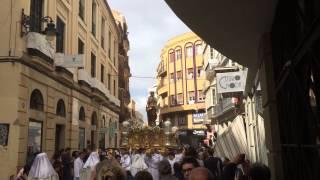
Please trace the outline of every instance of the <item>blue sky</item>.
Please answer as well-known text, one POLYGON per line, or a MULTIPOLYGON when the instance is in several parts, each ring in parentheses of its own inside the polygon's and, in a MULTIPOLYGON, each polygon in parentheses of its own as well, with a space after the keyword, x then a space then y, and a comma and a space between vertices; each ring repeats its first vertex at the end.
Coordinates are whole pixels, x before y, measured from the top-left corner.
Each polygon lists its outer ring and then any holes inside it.
MULTIPOLYGON (((111 8, 120 11, 126 18, 128 26, 130 45, 129 60, 132 76, 147 76, 156 77, 156 69, 159 62, 161 49, 168 40, 173 37, 182 33, 190 31, 183 23, 171 10, 167 5, 164 0, 107 0, 111 8)), ((141 112, 146 118, 145 108, 148 92, 148 88, 152 87, 156 83, 155 79, 141 79, 132 77, 130 80, 130 90, 132 98, 137 102, 137 110, 141 112)))

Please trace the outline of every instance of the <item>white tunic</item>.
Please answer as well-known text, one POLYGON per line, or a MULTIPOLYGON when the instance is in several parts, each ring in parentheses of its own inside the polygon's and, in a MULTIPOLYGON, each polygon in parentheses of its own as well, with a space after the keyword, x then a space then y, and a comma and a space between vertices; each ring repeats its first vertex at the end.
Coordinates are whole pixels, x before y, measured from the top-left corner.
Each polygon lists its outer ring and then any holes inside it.
POLYGON ((120 163, 123 169, 127 170, 125 171, 130 171, 131 159, 129 155, 127 154, 126 154, 122 156, 121 159, 120 163))
POLYGON ((55 171, 53 167, 48 158, 46 153, 41 153, 37 155, 32 165, 28 175, 28 180, 59 180, 59 176, 58 175, 55 171))
POLYGON ((144 159, 144 155, 142 154, 137 154, 133 155, 132 159, 131 172, 134 177, 136 173, 143 170, 146 170, 148 167, 145 162, 144 159))
POLYGON ((158 165, 161 160, 163 160, 163 159, 162 155, 156 153, 154 154, 153 154, 151 158, 147 158, 148 170, 151 175, 152 175, 153 179, 154 180, 159 180, 159 172, 158 165))

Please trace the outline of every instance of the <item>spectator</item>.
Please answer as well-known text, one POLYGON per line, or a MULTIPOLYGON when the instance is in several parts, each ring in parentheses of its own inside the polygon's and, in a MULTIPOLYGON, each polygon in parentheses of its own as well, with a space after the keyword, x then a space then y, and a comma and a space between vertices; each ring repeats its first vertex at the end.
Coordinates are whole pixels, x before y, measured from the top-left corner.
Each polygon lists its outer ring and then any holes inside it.
POLYGON ((211 172, 206 168, 202 167, 198 167, 198 168, 193 169, 190 174, 188 180, 217 180, 217 178, 215 178, 211 172))
POLYGON ((171 166, 168 160, 165 159, 165 160, 160 161, 158 166, 159 172, 159 179, 162 180, 178 180, 172 175, 172 171, 171 166))
POLYGON ((271 178, 271 174, 270 170, 266 165, 259 163, 255 163, 249 168, 248 175, 248 179, 251 180, 270 180, 271 178))
POLYGON ((79 180, 80 178, 80 171, 83 167, 84 163, 83 162, 84 156, 85 158, 85 154, 86 153, 82 152, 80 154, 74 162, 74 180, 79 180))
POLYGON ((184 179, 187 180, 189 176, 191 171, 195 168, 199 167, 200 166, 197 160, 193 157, 184 157, 181 163, 182 170, 183 176, 184 174, 184 179))
POLYGON ((174 176, 179 180, 183 180, 184 178, 183 174, 182 173, 182 169, 180 163, 176 162, 175 161, 173 168, 174 166, 174 176))
POLYGON ((205 160, 204 161, 204 167, 208 168, 208 170, 210 170, 214 177, 217 178, 221 177, 222 171, 222 162, 220 158, 216 157, 213 156, 213 150, 211 149, 210 148, 207 152, 209 157, 205 160))
POLYGON ((153 180, 153 178, 151 174, 147 171, 143 170, 145 171, 141 171, 137 172, 134 178, 136 180, 153 180))

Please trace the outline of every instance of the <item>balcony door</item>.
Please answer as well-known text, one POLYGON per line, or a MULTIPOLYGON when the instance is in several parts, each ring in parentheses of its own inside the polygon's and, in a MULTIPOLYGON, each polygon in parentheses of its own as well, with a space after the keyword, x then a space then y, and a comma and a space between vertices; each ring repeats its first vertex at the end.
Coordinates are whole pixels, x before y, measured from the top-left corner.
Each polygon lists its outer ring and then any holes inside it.
POLYGON ((43 15, 43 0, 31 0, 30 11, 30 31, 33 32, 41 32, 41 18, 43 15))

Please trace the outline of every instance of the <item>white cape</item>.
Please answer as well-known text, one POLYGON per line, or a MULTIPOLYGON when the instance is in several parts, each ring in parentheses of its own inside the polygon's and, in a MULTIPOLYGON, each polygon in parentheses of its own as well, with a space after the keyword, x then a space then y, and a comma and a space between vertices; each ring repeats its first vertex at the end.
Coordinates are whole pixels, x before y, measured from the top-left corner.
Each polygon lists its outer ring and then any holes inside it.
POLYGON ((32 165, 28 175, 28 180, 35 180, 33 179, 42 180, 58 180, 59 178, 58 174, 55 171, 53 167, 48 158, 46 153, 41 153, 37 155, 32 165))
POLYGON ((131 172, 134 177, 136 173, 143 170, 146 170, 148 167, 145 162, 144 157, 144 155, 142 154, 135 154, 132 158, 131 172))
POLYGON ((96 152, 92 152, 85 163, 82 170, 80 170, 80 180, 89 180, 93 178, 92 176, 94 175, 95 167, 100 161, 99 156, 100 155, 96 152))

